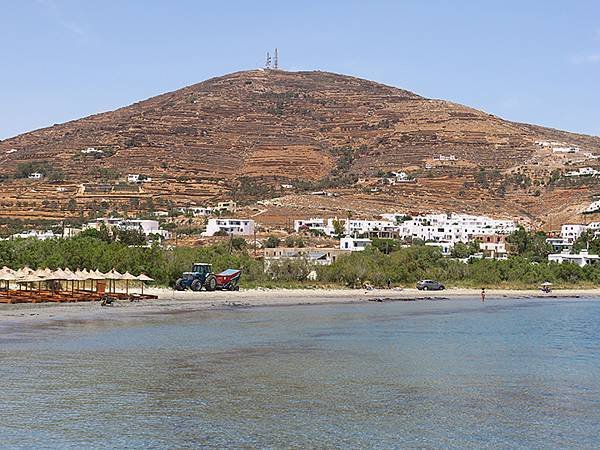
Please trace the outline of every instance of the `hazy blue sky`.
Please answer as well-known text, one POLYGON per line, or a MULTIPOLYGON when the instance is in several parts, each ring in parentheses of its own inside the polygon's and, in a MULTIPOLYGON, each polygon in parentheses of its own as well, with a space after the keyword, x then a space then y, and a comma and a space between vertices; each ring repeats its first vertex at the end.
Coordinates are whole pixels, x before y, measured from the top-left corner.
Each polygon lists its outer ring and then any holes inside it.
POLYGON ((0 0, 0 138, 118 107, 229 72, 261 67, 267 50, 279 47, 282 67, 287 70, 324 70, 358 76, 404 88, 428 97, 443 98, 476 107, 508 119, 600 135, 600 1, 474 1, 223 1, 0 0))

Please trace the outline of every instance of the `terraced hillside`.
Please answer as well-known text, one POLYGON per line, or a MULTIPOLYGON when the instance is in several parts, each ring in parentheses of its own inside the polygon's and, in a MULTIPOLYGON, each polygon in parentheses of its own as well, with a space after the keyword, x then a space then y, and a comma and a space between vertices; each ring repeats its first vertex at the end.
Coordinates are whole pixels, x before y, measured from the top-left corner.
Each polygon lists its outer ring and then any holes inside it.
MULTIPOLYGON (((317 189, 339 190, 347 197, 358 198, 357 205, 381 204, 381 192, 387 192, 384 205, 394 208, 453 210, 458 200, 464 210, 481 210, 483 206, 488 214, 511 215, 523 199, 520 215, 527 216, 532 195, 541 212, 531 211, 531 219, 551 220, 543 215, 564 190, 577 204, 572 213, 599 193, 595 183, 549 185, 552 170, 564 171, 572 167, 594 165, 600 150, 599 138, 506 121, 486 113, 446 101, 423 98, 408 91, 352 77, 322 72, 255 71, 240 72, 209 80, 113 111, 28 133, 0 142, 0 207, 0 214, 23 215, 46 208, 40 198, 31 192, 44 191, 44 200, 52 202, 51 212, 60 217, 73 189, 60 190, 59 185, 77 186, 86 183, 118 183, 129 173, 143 174, 152 178, 139 192, 139 202, 131 201, 136 195, 107 193, 102 199, 113 207, 143 208, 149 200, 170 205, 200 204, 232 197, 250 202, 283 194, 282 186, 291 185, 297 197, 317 189), (61 176, 34 182, 17 178, 25 162, 45 161, 61 176), (406 170, 418 179, 409 191, 377 186, 383 172, 406 170), (581 148, 578 155, 560 155, 536 145, 535 141, 554 141, 581 148), (524 172, 531 182, 527 189, 510 179, 524 172), (481 184, 476 176, 483 170, 494 174, 494 179, 481 184), (19 196, 32 199, 19 206, 19 196), (96 152, 82 153, 92 147, 96 152)), ((94 199, 78 188, 77 208, 92 212, 94 199)))

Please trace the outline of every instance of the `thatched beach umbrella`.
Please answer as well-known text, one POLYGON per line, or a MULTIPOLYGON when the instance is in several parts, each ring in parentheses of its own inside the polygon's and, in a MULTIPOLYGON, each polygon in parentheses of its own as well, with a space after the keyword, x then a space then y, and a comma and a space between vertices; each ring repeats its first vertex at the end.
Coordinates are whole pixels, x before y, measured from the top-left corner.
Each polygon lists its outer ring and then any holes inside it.
POLYGON ((62 272, 63 277, 62 279, 66 281, 71 281, 71 291, 73 294, 74 290, 74 285, 75 281, 79 281, 80 279, 75 273, 68 268, 65 268, 62 272))
POLYGON ((133 281, 137 280, 137 277, 134 276, 128 272, 126 272, 122 275, 121 279, 126 281, 126 294, 128 294, 129 281, 133 281))
MULTIPOLYGON (((123 279, 123 275, 121 274, 113 268, 112 270, 105 274, 106 279, 112 281, 113 287, 113 292, 116 292, 116 281, 119 280, 123 279)), ((110 288, 109 291, 110 293, 110 288)))
POLYGON ((17 277, 16 281, 18 285, 26 284, 26 286, 30 283, 34 283, 36 282, 41 283, 41 281, 45 281, 46 279, 39 276, 34 273, 17 277))
POLYGON ((0 281, 5 281, 6 283, 6 291, 8 292, 10 287, 10 283, 11 281, 15 281, 17 278, 13 270, 5 266, 4 268, 0 269, 0 281))
POLYGON ((24 266, 26 267, 21 268, 16 271, 15 270, 15 275, 19 278, 24 277, 26 276, 34 273, 34 270, 28 267, 28 266, 24 266))
POLYGON ((89 275, 91 280, 96 280, 96 291, 98 291, 98 282, 101 281, 107 280, 106 275, 100 271, 96 269, 97 270, 90 271, 89 275))
POLYGON ((152 278, 143 273, 136 277, 141 283, 141 294, 143 294, 145 281, 146 282, 150 282, 155 280, 152 278))

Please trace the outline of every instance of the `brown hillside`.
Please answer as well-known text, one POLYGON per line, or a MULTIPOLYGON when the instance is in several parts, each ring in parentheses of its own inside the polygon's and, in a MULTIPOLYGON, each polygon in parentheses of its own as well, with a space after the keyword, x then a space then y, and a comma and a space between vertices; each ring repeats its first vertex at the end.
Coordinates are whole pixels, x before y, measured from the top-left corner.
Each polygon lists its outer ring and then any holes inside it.
MULTIPOLYGON (((322 72, 295 72, 254 70, 219 77, 113 111, 20 135, 0 142, 0 175, 7 177, 0 184, 0 203, 6 207, 3 214, 20 215, 46 210, 59 217, 67 199, 76 197, 78 208, 95 209, 98 202, 143 209, 149 198, 161 204, 199 204, 229 197, 250 201, 281 195, 280 184, 294 184, 294 199, 303 198, 310 189, 340 190, 335 209, 344 210, 351 199, 356 210, 367 213, 371 203, 379 209, 436 210, 482 210, 488 214, 521 216, 550 223, 563 211, 556 211, 556 200, 568 198, 572 205, 570 218, 598 192, 594 182, 547 186, 552 169, 567 170, 580 166, 594 166, 596 160, 584 160, 582 153, 600 154, 600 138, 592 137, 506 121, 489 114, 447 101, 427 99, 407 91, 358 78, 322 72), (65 173, 64 191, 58 192, 56 184, 11 179, 20 163, 43 160, 65 173), (113 185, 129 173, 141 173, 153 178, 138 192, 100 190, 98 196, 78 185, 103 181, 113 185), (417 176, 417 184, 399 187, 377 187, 377 173, 404 169, 417 176), (554 140, 581 147, 579 155, 557 155, 534 144, 538 140, 554 140), (532 185, 523 187, 507 179, 518 172, 526 174, 532 185), (475 180, 480 168, 495 172, 493 180, 475 180), (90 147, 105 151, 104 157, 85 156, 80 151, 90 147), (434 155, 455 156, 454 162, 433 161, 434 155), (364 184, 353 184, 360 175, 364 184)), ((290 199, 291 214, 330 211, 319 206, 319 201, 308 201, 315 211, 290 199)))

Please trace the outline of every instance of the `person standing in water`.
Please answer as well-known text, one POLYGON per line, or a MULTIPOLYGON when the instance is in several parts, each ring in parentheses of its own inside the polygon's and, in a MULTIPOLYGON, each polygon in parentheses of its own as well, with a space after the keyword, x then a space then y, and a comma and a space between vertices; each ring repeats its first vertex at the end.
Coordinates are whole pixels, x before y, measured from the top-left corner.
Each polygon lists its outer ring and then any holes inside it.
POLYGON ((485 300, 486 295, 485 288, 482 288, 481 292, 480 296, 481 294, 481 302, 484 302, 485 300))

